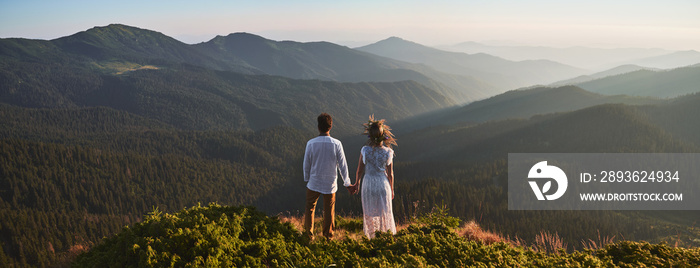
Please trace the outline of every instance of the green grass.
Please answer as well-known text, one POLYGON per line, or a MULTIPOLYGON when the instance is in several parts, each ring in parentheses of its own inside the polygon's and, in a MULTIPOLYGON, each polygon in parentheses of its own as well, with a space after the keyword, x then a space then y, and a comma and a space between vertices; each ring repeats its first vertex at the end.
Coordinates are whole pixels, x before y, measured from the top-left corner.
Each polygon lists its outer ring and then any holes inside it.
POLYGON ((106 74, 121 75, 128 72, 147 69, 156 70, 160 68, 153 65, 142 65, 135 63, 131 62, 119 61, 104 61, 102 62, 93 62, 93 67, 102 72, 106 74))
POLYGON ((123 229, 120 233, 103 241, 87 252, 79 256, 73 265, 79 267, 209 267, 213 266, 236 267, 459 267, 469 266, 480 267, 515 267, 520 266, 539 267, 697 267, 700 263, 700 249, 675 247, 665 244, 652 244, 645 242, 620 241, 589 250, 569 252, 562 250, 537 250, 533 247, 518 245, 509 240, 487 243, 474 238, 474 223, 468 224, 472 235, 467 235, 460 230, 468 227, 449 227, 438 219, 445 219, 451 225, 449 216, 438 213, 425 218, 430 220, 429 224, 412 223, 401 227, 396 235, 381 233, 371 240, 366 238, 358 227, 359 219, 338 217, 338 230, 350 234, 329 240, 321 238, 312 241, 304 240, 298 229, 299 217, 287 217, 283 222, 277 217, 269 217, 251 207, 233 207, 211 204, 205 207, 198 206, 171 214, 154 211, 144 221, 123 229))

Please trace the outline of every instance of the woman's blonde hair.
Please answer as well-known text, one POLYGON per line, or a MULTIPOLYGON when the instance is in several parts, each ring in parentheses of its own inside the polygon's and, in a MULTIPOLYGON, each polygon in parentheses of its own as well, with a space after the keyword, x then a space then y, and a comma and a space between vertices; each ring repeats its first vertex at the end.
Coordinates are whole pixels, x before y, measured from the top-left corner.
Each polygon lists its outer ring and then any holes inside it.
POLYGON ((397 146, 396 140, 391 132, 391 128, 385 124, 385 119, 377 120, 374 119, 374 115, 370 115, 369 118, 368 123, 363 124, 365 129, 363 133, 365 135, 367 135, 368 139, 366 145, 373 146, 388 146, 390 149, 392 145, 397 146))

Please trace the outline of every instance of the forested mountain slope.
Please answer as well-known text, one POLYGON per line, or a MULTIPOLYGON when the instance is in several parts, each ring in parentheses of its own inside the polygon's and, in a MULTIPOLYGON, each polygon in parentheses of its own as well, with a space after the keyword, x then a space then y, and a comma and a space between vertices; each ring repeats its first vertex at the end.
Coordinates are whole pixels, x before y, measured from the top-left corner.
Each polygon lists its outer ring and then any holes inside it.
POLYGON ((650 120, 663 129, 688 142, 700 145, 700 124, 695 118, 700 112, 700 93, 694 93, 669 100, 667 103, 656 106, 649 106, 641 107, 641 110, 648 116, 650 120))
POLYGON ((153 120, 108 108, 52 109, 21 108, 1 105, 2 117, 0 147, 0 202, 2 250, 1 258, 12 264, 29 264, 33 266, 46 266, 69 258, 75 251, 90 246, 104 236, 138 220, 148 211, 156 207, 169 212, 199 203, 218 202, 232 204, 251 204, 271 213, 279 209, 288 210, 295 208, 288 193, 303 189, 303 183, 287 184, 301 180, 292 174, 299 174, 305 140, 315 134, 286 127, 281 127, 255 132, 209 131, 183 131, 153 120), (280 204, 293 204, 284 209, 280 204))
MULTIPOLYGON (((662 152, 678 153, 699 152, 700 146, 685 139, 649 118, 646 111, 647 107, 638 107, 619 104, 605 104, 571 112, 535 116, 529 119, 513 119, 489 122, 468 126, 436 126, 400 136, 400 143, 396 150, 396 160, 397 180, 396 189, 404 189, 403 194, 396 197, 394 209, 397 213, 411 215, 424 204, 444 204, 458 217, 478 219, 481 225, 508 235, 528 238, 536 235, 538 228, 557 232, 565 237, 569 244, 579 244, 581 239, 586 236, 622 236, 629 240, 666 241, 684 241, 673 236, 681 233, 686 242, 700 237, 688 223, 696 221, 700 216, 697 212, 677 211, 664 214, 650 213, 603 211, 507 211, 507 153, 584 153, 601 152, 605 153, 662 152)), ((687 113, 684 117, 676 118, 677 122, 686 122, 696 129, 699 123, 691 123, 693 115, 687 113)), ((693 242, 687 245, 699 246, 693 242)))
POLYGON ((439 125, 452 125, 456 124, 467 125, 493 120, 514 119, 526 119, 535 115, 572 111, 606 103, 620 103, 632 105, 659 104, 665 102, 665 100, 649 97, 636 97, 623 95, 609 96, 590 92, 575 86, 564 86, 560 87, 540 87, 528 89, 514 90, 483 100, 474 102, 458 108, 454 107, 420 115, 416 117, 403 120, 399 125, 410 130, 439 125))
MULTIPOLYGON (((621 104, 605 104, 570 112, 535 116, 529 119, 512 119, 488 122, 470 126, 441 126, 423 129, 404 136, 404 146, 396 150, 407 154, 412 159, 465 159, 475 160, 506 157, 507 153, 524 152, 682 152, 694 151, 698 146, 681 140, 649 119, 642 107, 629 106, 621 104), (421 142, 429 137, 449 142, 434 144, 421 142)), ((690 114, 677 120, 688 122, 690 114)))
POLYGON ((255 130, 278 125, 314 129, 313 118, 318 114, 332 109, 338 120, 338 131, 350 131, 350 126, 362 122, 369 113, 376 113, 385 118, 396 119, 454 105, 452 101, 419 83, 410 81, 390 83, 342 83, 314 80, 295 80, 279 77, 242 75, 230 72, 209 70, 200 67, 175 65, 153 69, 136 70, 120 74, 103 74, 78 66, 47 65, 27 62, 1 66, 0 77, 4 82, 0 86, 0 101, 7 104, 29 107, 63 108, 105 106, 151 118, 184 129, 212 129, 255 130))
MULTIPOLYGON (((45 264, 66 258, 72 250, 90 245, 102 237, 138 220, 155 206, 164 211, 174 211, 187 206, 215 201, 226 204, 252 204, 269 213, 287 212, 292 213, 299 209, 299 193, 303 193, 304 184, 301 180, 301 159, 305 142, 316 134, 312 131, 300 131, 294 128, 278 127, 254 132, 208 131, 181 130, 155 120, 109 108, 39 109, 2 105, 2 115, 0 153, 3 191, 0 195, 5 256, 18 263, 45 264), (47 250, 50 244, 54 253, 47 250)), ((542 230, 557 232, 569 243, 576 244, 583 238, 595 236, 597 232, 610 236, 619 234, 630 240, 670 241, 679 231, 692 239, 696 234, 685 226, 644 214, 608 212, 507 212, 504 185, 505 157, 508 152, 688 152, 697 150, 696 146, 679 140, 655 125, 636 107, 620 105, 603 105, 577 111, 523 119, 490 122, 468 127, 451 126, 427 129, 399 136, 400 146, 396 148, 396 197, 393 210, 398 221, 403 221, 440 204, 448 205, 451 214, 464 219, 477 219, 485 228, 529 240, 542 230)), ((338 212, 360 211, 359 197, 340 191, 338 199, 338 212)), ((359 145, 343 142, 348 152, 356 150, 359 145)), ((348 157, 351 171, 356 167, 355 158, 348 157)), ((693 217, 686 212, 681 218, 693 217)))

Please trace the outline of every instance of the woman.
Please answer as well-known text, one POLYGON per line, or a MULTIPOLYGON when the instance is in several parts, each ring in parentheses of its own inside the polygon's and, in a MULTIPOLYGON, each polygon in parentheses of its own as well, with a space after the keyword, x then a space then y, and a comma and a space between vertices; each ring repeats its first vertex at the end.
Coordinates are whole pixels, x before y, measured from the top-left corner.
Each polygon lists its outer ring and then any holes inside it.
POLYGON ((393 135, 383 119, 378 121, 374 120, 374 116, 369 116, 369 122, 365 125, 365 133, 369 138, 366 144, 362 149, 356 174, 356 180, 355 189, 361 185, 361 195, 364 218, 364 222, 363 226, 364 232, 370 239, 374 237, 377 231, 396 233, 396 229, 392 209, 392 200, 394 197, 394 187, 393 158, 394 152, 390 146, 397 145, 393 135))

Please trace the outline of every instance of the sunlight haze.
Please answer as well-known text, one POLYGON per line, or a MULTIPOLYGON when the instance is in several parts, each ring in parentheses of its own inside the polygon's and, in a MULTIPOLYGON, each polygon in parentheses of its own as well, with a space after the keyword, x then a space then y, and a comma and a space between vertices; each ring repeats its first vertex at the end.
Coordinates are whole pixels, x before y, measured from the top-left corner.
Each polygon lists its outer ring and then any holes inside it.
POLYGON ((249 32, 275 40, 314 41, 328 41, 353 47, 367 44, 393 36, 431 46, 448 45, 470 41, 501 45, 522 45, 559 47, 582 46, 606 48, 622 47, 661 48, 672 50, 700 50, 700 3, 696 1, 559 1, 543 0, 521 1, 355 1, 348 3, 316 1, 168 1, 29 1, 0 1, 0 38, 17 37, 36 39, 55 39, 94 27, 117 23, 158 31, 190 44, 204 42, 216 36, 237 32, 249 32))

